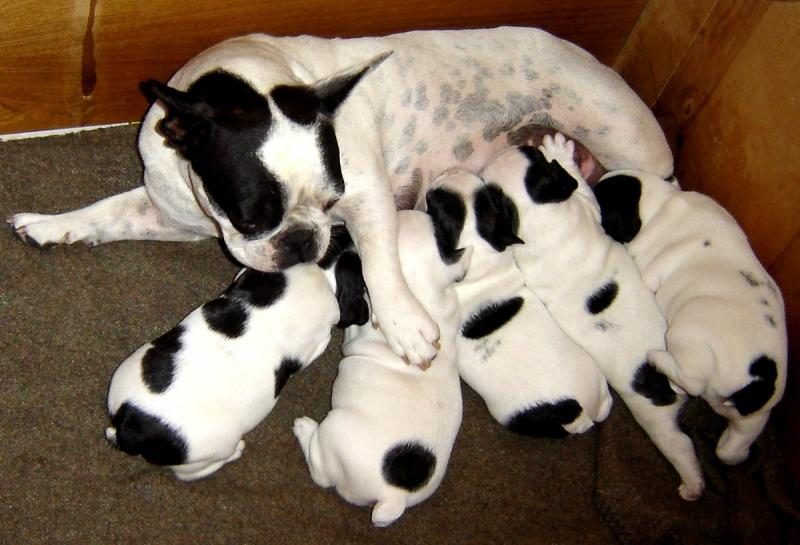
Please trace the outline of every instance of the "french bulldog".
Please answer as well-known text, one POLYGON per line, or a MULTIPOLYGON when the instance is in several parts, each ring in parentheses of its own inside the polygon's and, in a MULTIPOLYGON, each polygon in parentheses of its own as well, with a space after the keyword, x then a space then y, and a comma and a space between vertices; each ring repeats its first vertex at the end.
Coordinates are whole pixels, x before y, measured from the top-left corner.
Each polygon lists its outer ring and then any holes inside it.
POLYGON ((571 433, 582 433, 607 417, 613 403, 606 381, 593 359, 563 332, 534 293, 526 286, 521 272, 514 261, 511 245, 521 242, 516 235, 517 219, 513 213, 513 202, 500 209, 495 203, 503 203, 502 196, 492 195, 493 188, 485 185, 479 177, 466 171, 450 171, 435 180, 426 197, 427 212, 432 217, 440 250, 446 254, 462 247, 473 248, 470 266, 464 279, 455 285, 461 311, 461 324, 456 343, 458 368, 461 378, 482 397, 493 418, 513 432, 536 437, 563 437, 571 433))
POLYGON ((462 418, 462 399, 456 361, 455 339, 459 321, 458 301, 452 284, 464 275, 472 251, 461 249, 443 258, 438 251, 430 218, 421 211, 401 211, 398 215, 398 244, 404 275, 414 294, 439 325, 441 346, 435 364, 426 371, 408 365, 391 350, 382 331, 370 325, 352 326, 345 330, 342 359, 333 385, 330 411, 320 424, 306 416, 295 420, 294 431, 314 482, 321 487, 333 487, 348 502, 358 505, 374 504, 371 519, 375 526, 387 526, 399 518, 407 508, 425 500, 437 490, 444 476, 462 418))
POLYGON ((179 479, 189 481, 207 476, 240 457, 245 445, 242 435, 252 429, 270 413, 289 378, 317 358, 328 345, 332 326, 366 322, 368 316, 361 286, 347 279, 360 274, 360 263, 351 261, 354 254, 342 253, 326 273, 315 264, 299 264, 280 272, 266 273, 244 268, 224 293, 191 312, 173 329, 137 350, 118 367, 111 380, 108 395, 108 409, 112 423, 106 430, 106 439, 129 455, 140 455, 150 463, 169 467, 179 479), (339 304, 350 309, 340 317, 339 304), (342 280, 333 287, 327 277, 342 280))
POLYGON ((648 351, 665 349, 666 322, 656 304, 654 294, 644 283, 632 259, 623 246, 606 235, 600 224, 600 209, 592 191, 574 163, 572 143, 560 134, 545 137, 540 148, 527 147, 513 148, 502 153, 489 163, 480 175, 486 183, 494 186, 512 202, 519 219, 518 237, 525 243, 512 245, 515 260, 523 273, 526 285, 538 296, 564 331, 593 357, 610 384, 654 443, 680 475, 679 493, 685 500, 695 500, 703 493, 704 481, 691 439, 679 429, 676 418, 687 396, 672 389, 666 376, 647 360, 648 351))
POLYGON ((692 396, 702 396, 714 410, 730 422, 717 444, 716 454, 724 463, 737 464, 747 459, 751 445, 766 425, 772 409, 784 395, 787 367, 787 337, 783 299, 779 289, 753 251, 744 232, 733 217, 712 198, 697 192, 684 191, 658 177, 639 171, 620 171, 606 174, 595 188, 605 230, 613 239, 625 244, 667 320, 666 349, 651 352, 647 358, 675 384, 692 396))
POLYGON ((150 79, 141 88, 153 103, 142 123, 138 144, 144 167, 144 185, 75 211, 54 215, 19 213, 8 220, 18 237, 39 246, 80 242, 96 244, 120 240, 192 240, 220 236, 232 255, 247 267, 271 272, 298 263, 314 263, 325 253, 332 223, 346 223, 361 256, 373 312, 393 351, 415 365, 427 365, 436 354, 437 327, 407 289, 397 256, 396 208, 412 208, 421 202, 431 179, 451 165, 477 171, 500 148, 537 139, 545 129, 559 129, 581 142, 583 172, 596 178, 604 169, 641 168, 665 177, 672 173, 672 154, 653 115, 619 75, 576 46, 537 29, 504 27, 495 29, 412 32, 381 37, 330 40, 308 36, 280 37, 255 34, 222 41, 190 60, 165 84, 150 79))

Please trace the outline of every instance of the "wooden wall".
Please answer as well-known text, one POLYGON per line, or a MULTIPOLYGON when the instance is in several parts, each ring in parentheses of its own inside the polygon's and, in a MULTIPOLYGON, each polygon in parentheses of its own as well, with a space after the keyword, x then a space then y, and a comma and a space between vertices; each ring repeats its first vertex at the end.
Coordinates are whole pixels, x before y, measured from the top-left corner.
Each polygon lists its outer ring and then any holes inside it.
POLYGON ((138 83, 147 78, 166 78, 193 55, 225 37, 258 31, 281 35, 306 33, 327 36, 378 35, 413 29, 495 26, 504 24, 538 26, 581 45, 608 63, 614 60, 647 0, 502 0, 491 2, 483 0, 376 0, 368 3, 355 0, 273 0, 264 3, 247 0, 150 0, 144 3, 131 0, 19 0, 0 3, 0 19, 3 23, 0 46, 0 134, 34 130, 139 120, 147 106, 138 91, 138 83))
POLYGON ((697 0, 690 2, 650 0, 614 66, 654 110, 671 139, 676 156, 677 174, 683 187, 708 193, 726 207, 745 229, 760 259, 781 287, 786 304, 790 344, 790 370, 787 394, 775 414, 779 427, 779 440, 783 442, 796 490, 800 491, 800 377, 796 372, 800 351, 800 161, 797 149, 800 107, 800 3, 756 0, 697 0))

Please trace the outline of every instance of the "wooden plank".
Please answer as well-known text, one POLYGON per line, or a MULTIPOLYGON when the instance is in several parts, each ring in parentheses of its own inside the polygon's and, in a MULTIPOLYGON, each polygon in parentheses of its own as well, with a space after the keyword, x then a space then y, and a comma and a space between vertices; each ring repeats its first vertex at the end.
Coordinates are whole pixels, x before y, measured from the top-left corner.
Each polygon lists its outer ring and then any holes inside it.
POLYGON ((414 29, 461 28, 504 25, 539 26, 580 45, 608 64, 616 57, 647 0, 604 0, 588 3, 583 0, 506 0, 498 3, 478 0, 432 2, 419 0, 397 1, 379 0, 375 2, 311 0, 275 0, 267 4, 236 0, 221 3, 215 0, 155 0, 144 3, 127 0, 59 0, 45 4, 36 0, 18 0, 8 12, 13 32, 0 37, 0 66, 13 76, 0 83, 0 134, 29 130, 138 120, 147 106, 138 93, 138 82, 149 77, 165 78, 197 52, 222 39, 239 34, 260 31, 284 35, 306 33, 330 36, 378 35, 414 29), (93 8, 94 16, 86 52, 81 48, 93 8), (52 88, 47 94, 36 91, 52 81, 52 88))

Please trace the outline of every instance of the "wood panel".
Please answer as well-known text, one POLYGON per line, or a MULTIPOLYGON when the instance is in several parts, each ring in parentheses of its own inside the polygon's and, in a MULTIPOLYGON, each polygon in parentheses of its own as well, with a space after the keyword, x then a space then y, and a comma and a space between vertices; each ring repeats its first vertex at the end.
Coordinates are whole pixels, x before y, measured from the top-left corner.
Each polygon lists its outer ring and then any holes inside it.
POLYGON ((48 3, 31 0, 18 0, 12 8, 2 6, 4 20, 11 19, 12 33, 0 35, 0 67, 10 76, 0 86, 0 134, 28 130, 138 120, 147 106, 138 93, 138 82, 149 77, 165 78, 195 53, 228 36, 259 31, 282 35, 305 33, 330 36, 378 35, 407 30, 512 25, 539 26, 583 46, 608 64, 615 58, 647 0, 545 0, 463 1, 379 0, 375 2, 311 0, 274 0, 268 3, 233 0, 222 3, 215 0, 154 0, 144 3, 131 0, 60 0, 48 3))

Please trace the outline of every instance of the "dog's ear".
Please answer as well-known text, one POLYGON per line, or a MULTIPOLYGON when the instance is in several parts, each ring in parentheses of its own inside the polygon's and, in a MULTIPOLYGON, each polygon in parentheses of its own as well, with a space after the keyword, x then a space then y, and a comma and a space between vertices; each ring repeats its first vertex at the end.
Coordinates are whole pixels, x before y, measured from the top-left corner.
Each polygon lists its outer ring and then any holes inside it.
POLYGON ((146 98, 152 102, 157 100, 161 101, 166 109, 166 115, 157 125, 158 130, 166 139, 169 146, 177 149, 187 160, 199 148, 199 144, 208 136, 213 115, 213 109, 204 101, 196 99, 186 92, 180 91, 160 82, 150 79, 140 84, 140 89, 146 98))
POLYGON ((539 204, 556 203, 566 201, 578 187, 578 183, 555 159, 550 163, 539 149, 529 146, 521 146, 520 150, 528 159, 530 164, 525 175, 525 183, 526 189, 533 202, 539 204))
POLYGON ((497 251, 502 253, 509 245, 525 243, 517 235, 519 224, 519 214, 516 206, 510 197, 503 192, 501 188, 494 184, 489 184, 479 189, 475 194, 473 203, 478 233, 485 240, 497 251))
POLYGON ((601 215, 601 224, 607 234, 616 241, 623 243, 630 242, 638 233, 642 224, 639 212, 639 205, 642 191, 641 182, 638 178, 629 175, 617 174, 602 179, 594 188, 594 192, 600 207, 601 215))
POLYGON ((458 261, 463 251, 457 247, 466 219, 466 206, 460 196, 444 188, 436 188, 427 192, 426 197, 427 212, 430 216, 433 225, 435 238, 439 254, 445 263, 452 264, 458 261))
POLYGON ((361 260, 355 251, 349 250, 342 253, 336 263, 334 271, 336 283, 336 296, 340 311, 340 319, 336 327, 345 328, 351 325, 363 325, 369 320, 370 314, 369 305, 366 299, 366 285, 362 275, 361 260))
POLYGON ((365 75, 377 67, 387 58, 392 54, 392 50, 381 54, 365 62, 348 68, 328 78, 326 78, 314 84, 314 89, 315 93, 320 100, 324 111, 329 115, 333 115, 339 107, 349 95, 352 90, 365 75))

